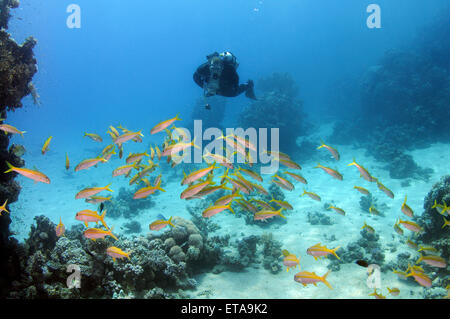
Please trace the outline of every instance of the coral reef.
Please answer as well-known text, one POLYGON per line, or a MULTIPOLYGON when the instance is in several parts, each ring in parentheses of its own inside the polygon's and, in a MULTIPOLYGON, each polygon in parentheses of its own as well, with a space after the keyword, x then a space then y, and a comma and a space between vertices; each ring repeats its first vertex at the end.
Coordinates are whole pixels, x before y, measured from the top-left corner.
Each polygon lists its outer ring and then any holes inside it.
POLYGON ((337 252, 341 259, 341 261, 334 259, 330 261, 328 268, 336 271, 340 269, 340 263, 352 263, 358 260, 364 260, 368 262, 368 264, 376 264, 380 266, 382 272, 389 270, 388 265, 384 263, 385 255, 382 247, 379 241, 380 237, 377 233, 372 234, 365 230, 360 231, 361 237, 357 241, 349 243, 346 248, 340 248, 337 252))
POLYGON ((257 87, 261 93, 257 100, 244 108, 239 116, 239 120, 238 127, 247 128, 268 128, 268 141, 271 140, 270 128, 279 128, 279 145, 280 151, 285 152, 293 156, 298 150, 296 143, 297 136, 305 135, 309 125, 305 120, 305 115, 302 110, 303 104, 297 97, 299 91, 291 75, 287 73, 274 73, 270 76, 259 80, 257 87))
POLYGON ((319 212, 308 212, 307 214, 307 218, 308 222, 312 225, 332 225, 333 223, 330 216, 326 214, 319 212))
POLYGON ((387 205, 383 203, 381 204, 377 204, 378 201, 377 198, 372 195, 372 193, 369 193, 369 195, 365 195, 360 197, 359 205, 360 205, 361 210, 369 214, 371 214, 369 209, 371 206, 375 208, 379 213, 380 216, 385 216, 384 212, 388 209, 387 205))
MULTIPOLYGON (((22 106, 21 99, 25 96, 31 93, 30 86, 32 78, 37 71, 36 62, 33 52, 33 48, 36 42, 32 37, 28 38, 23 45, 18 45, 5 30, 8 26, 9 12, 10 8, 18 8, 19 2, 15 0, 0 0, 0 117, 4 119, 7 117, 6 110, 12 110, 22 106)), ((9 227, 11 219, 8 213, 3 213, 0 219, 0 298, 4 297, 7 293, 11 285, 21 276, 22 270, 20 261, 25 253, 25 249, 12 236, 9 227)), ((13 179, 18 175, 14 173, 0 175, 0 199, 3 203, 8 198, 7 210, 9 205, 17 200, 20 190, 20 186, 13 179)), ((0 170, 4 171, 7 169, 5 161, 7 161, 18 167, 24 167, 24 162, 16 153, 13 148, 8 149, 10 135, 0 134, 0 170)))

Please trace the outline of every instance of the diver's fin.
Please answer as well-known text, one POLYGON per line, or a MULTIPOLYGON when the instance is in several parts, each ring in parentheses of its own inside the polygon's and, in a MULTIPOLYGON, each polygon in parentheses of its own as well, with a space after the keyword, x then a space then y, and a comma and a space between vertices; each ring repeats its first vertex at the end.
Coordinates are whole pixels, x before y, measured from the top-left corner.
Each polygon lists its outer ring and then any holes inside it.
POLYGON ((254 85, 253 80, 248 80, 247 85, 247 90, 246 88, 245 96, 251 99, 256 100, 258 100, 257 99, 254 92, 254 85))

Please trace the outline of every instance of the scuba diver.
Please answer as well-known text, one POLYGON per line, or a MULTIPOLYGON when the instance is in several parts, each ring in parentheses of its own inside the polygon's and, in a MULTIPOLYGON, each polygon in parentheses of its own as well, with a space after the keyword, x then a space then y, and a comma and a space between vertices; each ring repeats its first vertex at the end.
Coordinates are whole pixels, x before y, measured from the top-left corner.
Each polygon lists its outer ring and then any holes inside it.
MULTIPOLYGON (((194 81, 201 87, 204 89, 204 95, 205 99, 210 96, 219 95, 227 97, 234 97, 239 95, 244 92, 247 97, 251 99, 256 100, 253 88, 254 88, 254 84, 252 80, 248 80, 247 84, 239 84, 239 77, 236 71, 239 64, 236 58, 232 53, 227 51, 220 53, 215 52, 207 56, 207 62, 206 62, 199 66, 193 76, 194 81)), ((206 103, 205 107, 210 110, 210 105, 206 103)))

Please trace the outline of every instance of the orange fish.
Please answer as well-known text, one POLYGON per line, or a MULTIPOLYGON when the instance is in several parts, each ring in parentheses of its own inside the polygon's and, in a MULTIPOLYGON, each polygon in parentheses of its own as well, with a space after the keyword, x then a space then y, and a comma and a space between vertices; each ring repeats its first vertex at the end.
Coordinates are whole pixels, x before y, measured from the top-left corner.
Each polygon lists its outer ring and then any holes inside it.
POLYGON ((106 190, 112 192, 114 191, 109 188, 109 187, 111 184, 111 183, 103 187, 98 187, 86 188, 77 193, 75 197, 77 199, 83 198, 87 198, 92 196, 104 190, 106 190))
POLYGON ((118 145, 119 147, 123 145, 122 144, 130 140, 134 139, 139 136, 144 136, 140 131, 136 132, 128 132, 123 134, 119 136, 114 139, 114 143, 118 145))
POLYGON ((161 131, 162 131, 173 123, 177 120, 182 120, 177 116, 180 114, 177 114, 174 118, 166 120, 161 122, 151 129, 150 133, 153 134, 155 134, 161 131))
POLYGON ((370 174, 364 167, 359 164, 355 162, 355 159, 352 160, 354 161, 346 166, 352 166, 352 165, 356 166, 360 173, 363 178, 370 182, 373 182, 374 180, 372 176, 370 174))
POLYGON ((217 164, 214 162, 211 166, 195 171, 191 173, 183 179, 182 184, 181 182, 182 185, 189 184, 199 179, 208 174, 216 168, 218 168, 214 165, 217 164))
POLYGON ((336 170, 332 169, 328 167, 323 166, 318 163, 316 167, 314 168, 320 168, 324 170, 327 173, 336 179, 341 180, 343 180, 343 178, 341 174, 336 170))
POLYGON ((133 252, 132 251, 126 252, 122 251, 121 249, 117 247, 111 246, 112 247, 108 247, 106 251, 107 254, 112 257, 114 262, 117 260, 115 259, 128 258, 130 261, 130 259, 129 255, 133 252))
POLYGON ((45 142, 41 150, 41 153, 44 155, 48 150, 49 145, 52 138, 52 136, 50 136, 45 142))
POLYGON ((107 160, 102 157, 98 157, 100 158, 96 158, 86 159, 79 163, 75 168, 75 170, 76 172, 82 170, 87 169, 98 164, 100 162, 107 162, 107 160))
POLYGON ((10 125, 6 124, 0 124, 0 130, 3 130, 5 133, 6 135, 7 133, 20 134, 23 138, 23 133, 26 133, 26 131, 21 131, 14 127, 10 125))
POLYGON ((61 218, 60 217, 60 221, 59 223, 56 227, 55 230, 57 238, 58 237, 60 237, 64 235, 65 231, 65 227, 63 223, 62 222, 61 218))
POLYGON ((312 192, 308 192, 304 189, 303 195, 302 193, 300 196, 304 196, 305 194, 309 196, 311 198, 317 201, 321 201, 321 197, 318 195, 312 192))
POLYGON ((9 168, 5 173, 11 172, 13 171, 18 173, 37 182, 41 182, 45 183, 50 184, 50 180, 47 176, 42 173, 38 171, 24 168, 21 168, 15 167, 8 162, 6 160, 6 163, 9 168))
POLYGON ((83 221, 86 227, 89 227, 88 223, 90 222, 94 222, 98 223, 99 221, 102 222, 103 226, 108 229, 108 227, 105 222, 104 219, 106 215, 107 210, 104 210, 103 214, 101 215, 98 214, 97 211, 89 210, 90 209, 86 209, 76 213, 76 215, 75 219, 81 221, 83 221))
POLYGON ((333 289, 331 285, 327 282, 326 278, 329 274, 332 271, 330 270, 323 276, 319 276, 313 272, 309 272, 305 271, 297 273, 294 277, 294 281, 301 283, 304 287, 308 284, 312 284, 316 287, 317 282, 322 282, 326 285, 331 289, 333 289))
POLYGON ((170 227, 175 227, 175 226, 172 222, 172 217, 170 217, 169 220, 157 220, 153 222, 149 225, 150 230, 156 230, 156 231, 161 229, 167 226, 168 225, 172 226, 170 227))
POLYGON ((97 228, 89 228, 85 231, 84 232, 84 237, 87 238, 91 239, 95 241, 96 239, 103 238, 107 236, 110 236, 117 240, 119 239, 112 233, 112 231, 114 227, 110 228, 112 229, 105 230, 107 231, 97 228))
POLYGON ((317 148, 318 149, 325 147, 333 156, 336 160, 339 160, 340 158, 340 156, 337 150, 334 148, 323 143, 325 142, 321 141, 322 145, 317 148))
POLYGON ((65 166, 66 170, 69 170, 70 166, 70 164, 67 152, 66 153, 66 157, 65 166))
POLYGON ((307 249, 307 254, 313 256, 315 260, 316 260, 321 257, 325 257, 329 254, 333 254, 334 256, 340 260, 339 256, 336 253, 336 251, 341 247, 339 246, 333 249, 329 249, 325 246, 321 246, 321 244, 319 243, 307 249))
POLYGON ((401 207, 401 211, 406 215, 409 217, 413 217, 413 212, 411 208, 406 204, 407 196, 408 195, 405 195, 405 199, 401 207))

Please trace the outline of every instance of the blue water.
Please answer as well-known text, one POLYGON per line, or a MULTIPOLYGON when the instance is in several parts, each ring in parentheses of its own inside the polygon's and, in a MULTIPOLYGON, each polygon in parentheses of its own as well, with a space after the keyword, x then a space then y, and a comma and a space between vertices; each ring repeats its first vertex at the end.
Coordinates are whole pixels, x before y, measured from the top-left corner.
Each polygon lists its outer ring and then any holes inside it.
MULTIPOLYGON (((358 98, 338 103, 334 101, 338 83, 356 83, 368 68, 377 65, 385 52, 392 49, 411 51, 420 31, 434 21, 448 6, 448 0, 421 1, 417 0, 376 0, 381 9, 382 29, 368 29, 366 7, 374 1, 319 1, 271 0, 227 1, 185 0, 163 1, 76 0, 81 9, 81 29, 69 29, 66 25, 68 1, 51 0, 38 2, 22 0, 20 9, 13 11, 9 30, 19 43, 31 34, 39 41, 34 52, 40 69, 33 79, 42 104, 36 107, 30 97, 23 99, 24 107, 8 114, 8 123, 26 131, 25 139, 15 135, 11 141, 25 145, 26 168, 35 166, 48 174, 60 194, 61 198, 47 198, 46 184, 29 185, 33 182, 20 177, 21 184, 28 184, 24 194, 33 194, 33 202, 28 201, 24 206, 36 208, 30 215, 46 214, 46 204, 53 222, 58 223, 60 209, 82 209, 81 203, 72 204, 73 191, 94 182, 102 187, 111 181, 110 171, 125 162, 115 157, 108 165, 75 174, 75 179, 64 179, 64 153, 69 152, 72 168, 83 159, 93 156, 109 142, 98 145, 83 136, 85 132, 100 134, 106 142, 110 140, 106 132, 109 126, 121 124, 133 131, 144 130, 144 145, 128 142, 124 155, 144 150, 151 143, 162 143, 162 135, 150 135, 150 130, 154 125, 179 113, 185 124, 190 118, 192 108, 203 92, 192 80, 193 73, 205 60, 207 54, 229 50, 237 56, 240 64, 238 70, 241 83, 253 78, 256 83, 255 91, 258 96, 258 80, 275 72, 289 72, 300 89, 299 96, 303 102, 303 111, 316 130, 335 121, 346 119, 357 107, 358 98), (51 134, 53 138, 46 159, 39 153, 43 143, 51 134)), ((228 99, 224 117, 224 124, 233 127, 243 107, 250 101, 243 95, 228 99)), ((435 170, 430 182, 412 184, 417 193, 408 197, 420 211, 424 197, 437 179, 450 170, 445 170, 435 170)), ((397 204, 401 205, 403 195, 400 181, 389 180, 388 173, 372 158, 367 157, 370 164, 364 165, 376 170, 390 188, 398 190, 397 204)), ((327 182, 317 178, 318 187, 311 186, 310 190, 326 193, 327 182)), ((180 189, 174 181, 165 191, 175 193, 173 201, 178 200, 180 189)), ((364 151, 349 148, 345 161, 351 161, 353 151, 364 159, 364 151)), ((156 218, 161 213, 168 218, 175 214, 158 206, 159 211, 151 213, 156 218)), ((423 159, 423 165, 432 165, 434 156, 424 157, 416 154, 415 160, 423 159)), ((323 136, 314 130, 311 135, 318 143, 323 136)), ((391 215, 385 227, 390 230, 395 218, 391 215)), ((345 297, 367 297, 366 291, 361 295, 344 294, 345 297)), ((311 169, 317 163, 308 163, 310 177, 315 176, 311 169)), ((290 197, 296 203, 305 199, 290 197)), ((127 184, 121 177, 117 185, 127 184)), ((25 200, 21 194, 17 207, 25 200)), ((179 215, 190 217, 184 210, 179 215)), ((297 194, 303 188, 298 183, 297 194)), ((170 205, 185 205, 181 201, 170 205)), ((77 224, 72 219, 67 225, 77 224)), ((443 140, 443 149, 449 149, 443 140)))

